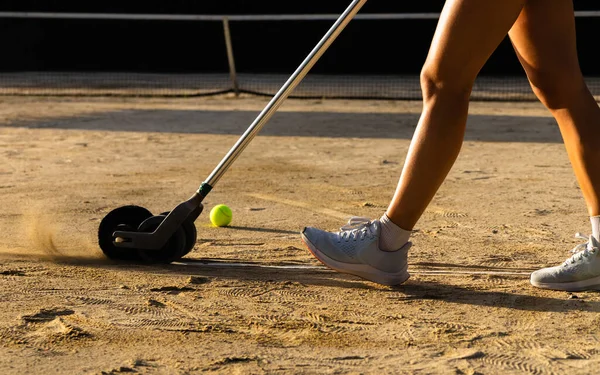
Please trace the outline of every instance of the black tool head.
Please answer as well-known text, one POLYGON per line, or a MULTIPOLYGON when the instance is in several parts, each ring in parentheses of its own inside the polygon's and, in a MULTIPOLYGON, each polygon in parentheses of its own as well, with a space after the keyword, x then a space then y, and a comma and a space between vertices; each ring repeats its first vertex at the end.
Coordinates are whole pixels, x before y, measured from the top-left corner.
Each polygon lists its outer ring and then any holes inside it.
POLYGON ((104 254, 110 259, 135 261, 140 260, 139 254, 133 249, 122 248, 115 245, 115 239, 112 234, 116 231, 136 231, 140 224, 149 218, 153 216, 151 212, 143 207, 132 205, 123 206, 113 210, 104 217, 99 225, 98 234, 99 245, 104 254))

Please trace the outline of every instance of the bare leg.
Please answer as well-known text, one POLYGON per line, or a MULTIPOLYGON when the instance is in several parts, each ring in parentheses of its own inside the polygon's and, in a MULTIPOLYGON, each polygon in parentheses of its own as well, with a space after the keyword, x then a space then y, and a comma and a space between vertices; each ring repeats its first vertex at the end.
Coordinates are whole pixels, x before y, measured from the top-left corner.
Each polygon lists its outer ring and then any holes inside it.
MULTIPOLYGON (((597 143, 600 136, 600 109, 585 84, 579 66, 576 48, 575 27, 572 0, 528 0, 519 17, 509 34, 517 55, 526 71, 532 87, 538 97, 550 111, 559 125, 571 163, 587 204, 590 216, 599 215, 600 173, 600 149, 597 143)), ((558 266, 541 269, 532 273, 530 279, 531 284, 540 288, 573 291, 600 289, 600 243, 596 232, 589 239, 588 243, 576 248, 576 253, 558 266)), ((597 232, 599 224, 596 218, 592 218, 592 228, 597 232)))
POLYGON ((398 226, 410 231, 419 219, 443 182, 458 156, 463 140, 467 117, 469 99, 473 83, 481 68, 505 36, 519 15, 526 0, 448 0, 444 7, 425 63, 421 75, 421 83, 424 99, 423 111, 409 149, 406 161, 395 194, 385 214, 398 226))
POLYGON ((600 124, 600 108, 586 86, 580 70, 577 54, 574 16, 572 0, 528 0, 519 17, 509 34, 520 61, 526 71, 532 87, 537 96, 550 111, 558 123, 572 166, 586 202, 590 217, 600 215, 600 124))

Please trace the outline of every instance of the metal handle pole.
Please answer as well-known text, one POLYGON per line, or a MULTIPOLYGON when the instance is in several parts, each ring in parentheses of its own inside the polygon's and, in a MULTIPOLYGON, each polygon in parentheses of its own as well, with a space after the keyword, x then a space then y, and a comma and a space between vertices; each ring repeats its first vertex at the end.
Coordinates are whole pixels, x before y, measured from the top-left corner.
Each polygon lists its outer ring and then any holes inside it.
POLYGON ((365 3, 368 0, 354 0, 341 15, 320 41, 291 76, 274 96, 254 121, 201 186, 198 193, 204 196, 210 191, 230 166, 260 130, 276 111, 292 90, 297 86, 326 50, 365 3))

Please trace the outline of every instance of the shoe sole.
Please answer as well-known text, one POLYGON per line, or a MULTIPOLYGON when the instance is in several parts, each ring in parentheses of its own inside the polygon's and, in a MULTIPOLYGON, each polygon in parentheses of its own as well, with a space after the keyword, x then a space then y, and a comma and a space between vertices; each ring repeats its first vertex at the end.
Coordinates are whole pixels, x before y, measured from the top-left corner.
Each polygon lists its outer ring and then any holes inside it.
POLYGON ((574 292, 590 290, 600 290, 600 276, 597 277, 575 282, 557 283, 543 283, 535 281, 530 279, 530 283, 534 286, 539 288, 546 289, 564 291, 574 292))
POLYGON ((407 272, 407 268, 397 273, 387 273, 365 264, 352 264, 339 262, 327 256, 318 250, 302 232, 301 234, 302 241, 315 258, 319 260, 324 265, 336 271, 361 277, 362 278, 376 283, 388 286, 393 286, 401 284, 408 280, 411 275, 407 272))

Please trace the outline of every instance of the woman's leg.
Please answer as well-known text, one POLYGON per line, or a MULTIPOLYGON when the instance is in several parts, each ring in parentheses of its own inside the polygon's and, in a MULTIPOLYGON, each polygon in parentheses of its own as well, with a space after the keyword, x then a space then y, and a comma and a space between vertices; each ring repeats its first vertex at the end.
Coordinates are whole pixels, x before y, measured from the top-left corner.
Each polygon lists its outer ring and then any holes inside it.
POLYGON ((592 222, 594 238, 590 238, 586 249, 577 254, 560 266, 533 272, 531 279, 532 284, 539 287, 574 291, 600 287, 600 258, 598 257, 599 237, 598 229, 600 218, 593 216, 600 215, 600 148, 598 144, 600 137, 600 108, 589 91, 582 77, 577 56, 574 14, 572 0, 528 0, 519 17, 509 34, 520 61, 525 69, 533 90, 541 101, 550 111, 558 123, 574 172, 582 191, 592 222))
POLYGON ((445 5, 421 74, 421 83, 423 95, 423 110, 409 149, 396 191, 386 213, 393 223, 406 230, 412 230, 434 196, 456 160, 462 145, 467 118, 469 98, 474 81, 480 70, 493 52, 504 38, 519 15, 526 0, 448 0, 445 5))
POLYGON ((590 217, 600 215, 600 148, 598 143, 600 139, 600 108, 587 88, 580 69, 577 55, 573 4, 571 0, 528 0, 519 18, 509 33, 513 45, 530 81, 532 87, 537 96, 550 111, 558 123, 571 163, 585 199, 590 217))
POLYGON ((383 284, 394 285, 404 282, 409 276, 407 270, 408 234, 423 213, 451 168, 461 148, 467 118, 469 98, 474 80, 482 67, 506 35, 519 15, 526 0, 447 0, 441 15, 421 76, 424 105, 393 200, 381 220, 354 219, 336 234, 309 227, 302 230, 302 239, 316 258, 329 267, 339 271, 356 275, 383 284))

